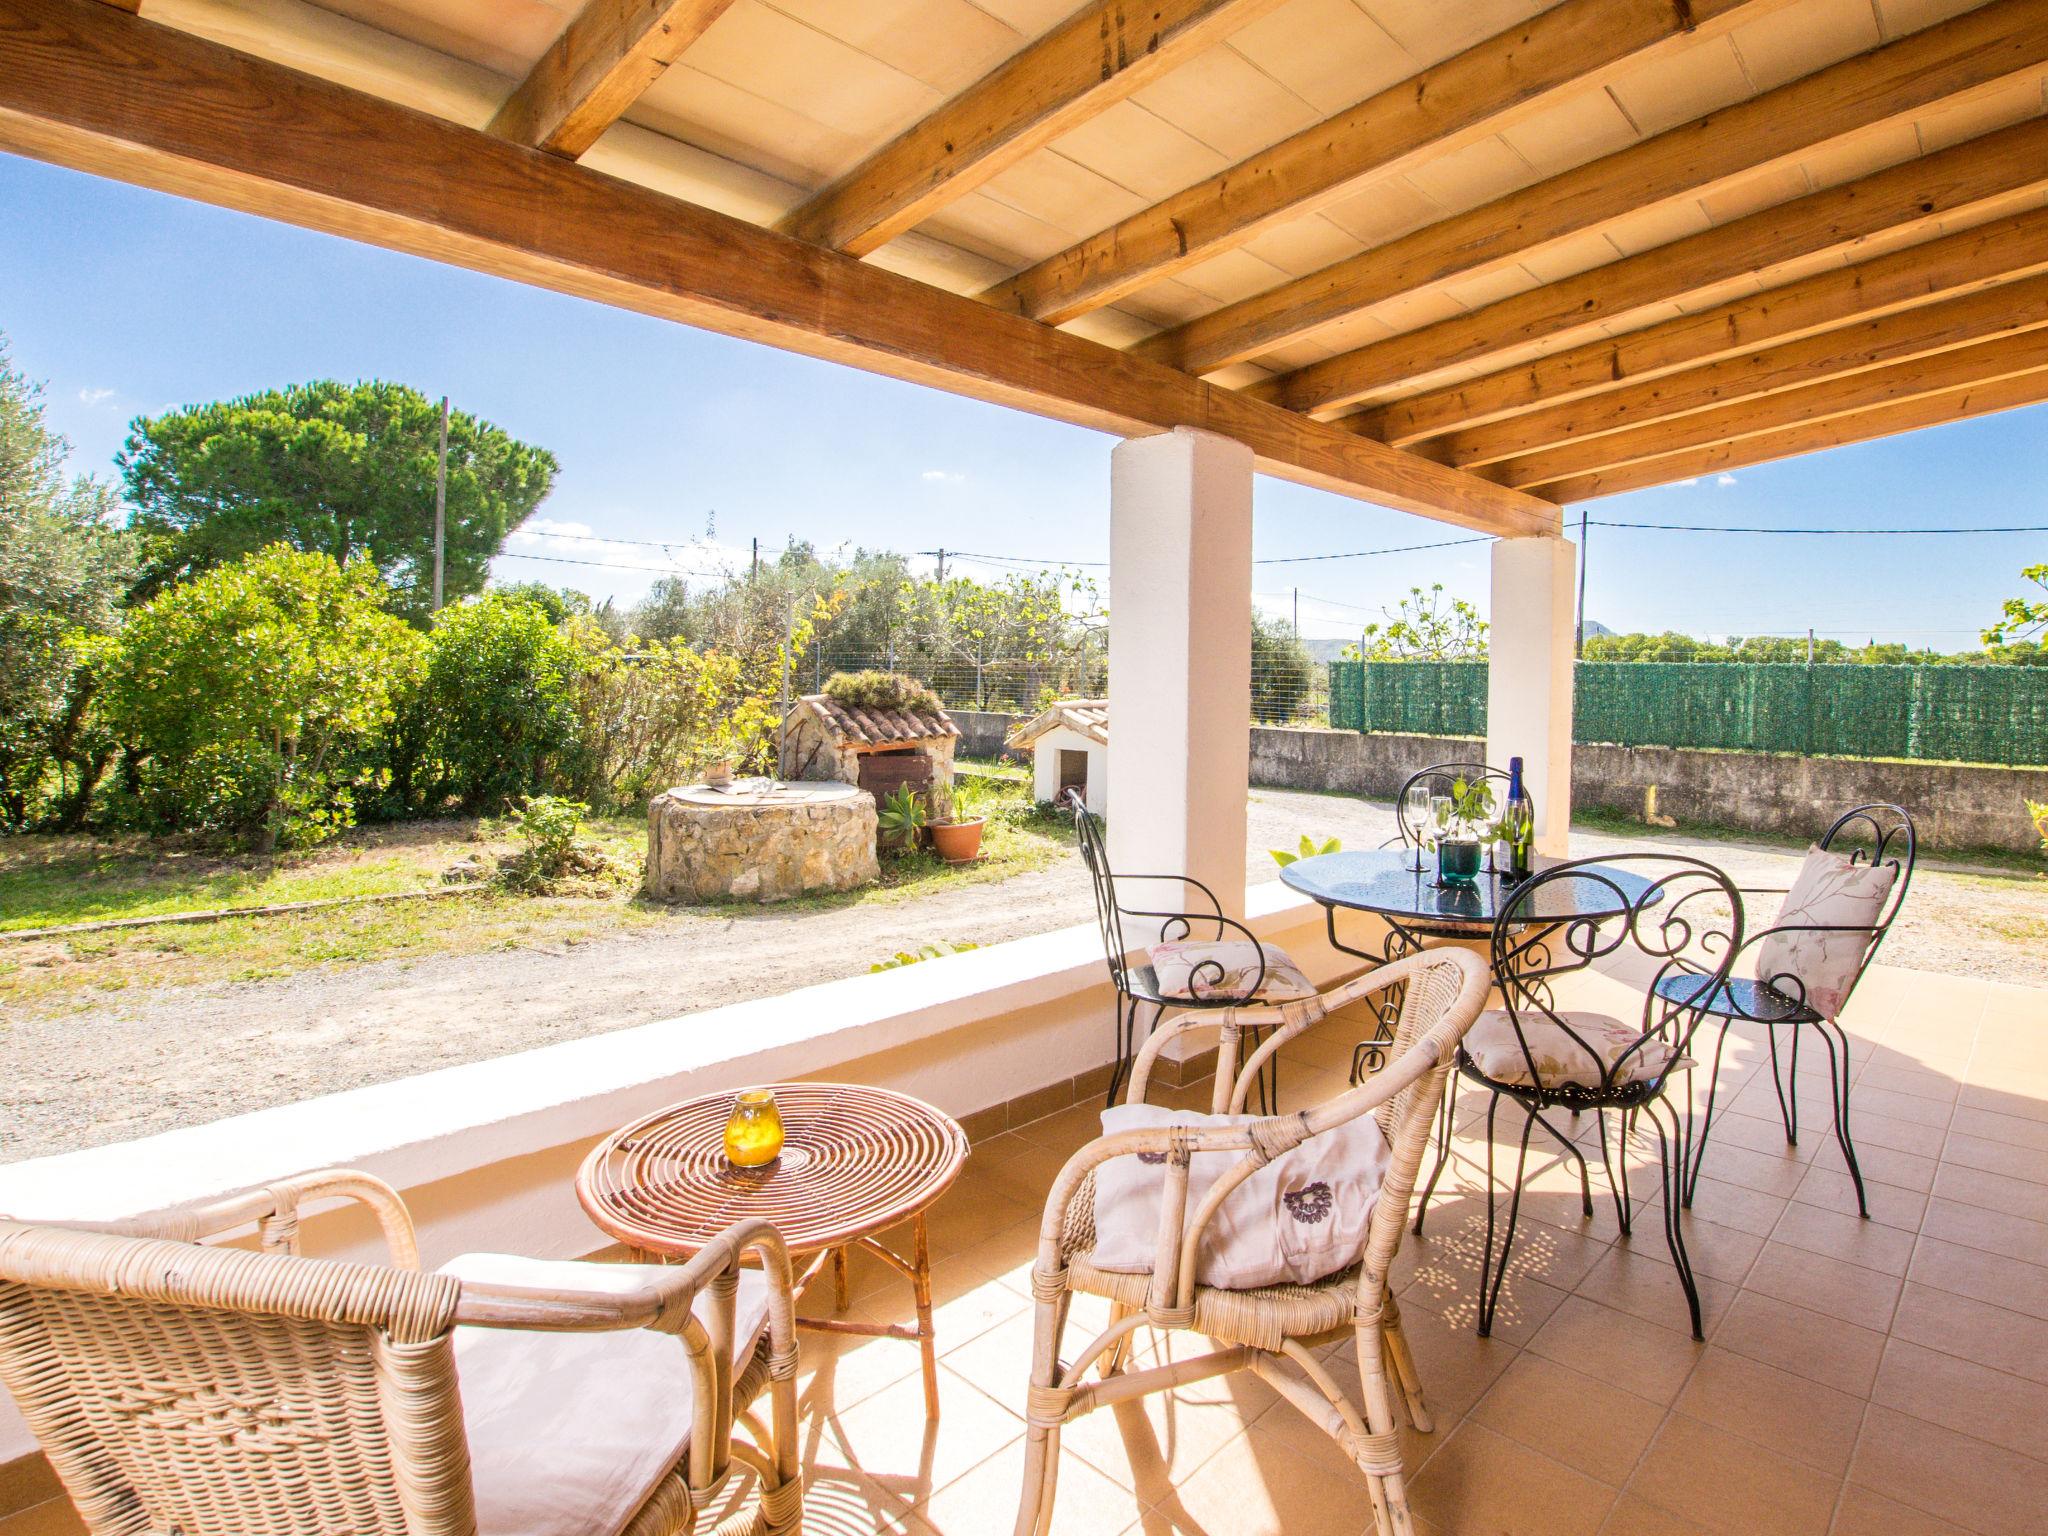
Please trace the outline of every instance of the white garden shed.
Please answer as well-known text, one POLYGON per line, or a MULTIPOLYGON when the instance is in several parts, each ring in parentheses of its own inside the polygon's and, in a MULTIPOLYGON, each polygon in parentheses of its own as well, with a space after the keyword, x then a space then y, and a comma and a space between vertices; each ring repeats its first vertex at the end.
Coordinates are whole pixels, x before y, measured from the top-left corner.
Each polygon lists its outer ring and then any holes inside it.
POLYGON ((1089 810, 1106 815, 1108 735, 1108 700, 1059 700, 1010 732, 1005 742, 1011 749, 1030 749, 1033 759, 1033 795, 1039 802, 1057 799, 1067 788, 1080 787, 1089 810))

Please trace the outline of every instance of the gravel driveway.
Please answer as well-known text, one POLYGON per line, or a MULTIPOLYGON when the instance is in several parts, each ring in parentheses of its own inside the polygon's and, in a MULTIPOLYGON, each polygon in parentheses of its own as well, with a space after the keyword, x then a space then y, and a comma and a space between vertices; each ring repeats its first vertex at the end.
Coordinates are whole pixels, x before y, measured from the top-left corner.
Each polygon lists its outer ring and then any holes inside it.
MULTIPOLYGON (((143 992, 94 1014, 24 1020, 0 1028, 0 1162, 108 1142, 619 1028, 856 973, 895 950, 937 940, 986 944, 1084 921, 1090 916, 1089 891, 1072 855, 1046 870, 925 898, 827 911, 676 911, 650 931, 572 946, 477 953, 304 972, 287 978, 143 992)), ((1953 870, 1924 862, 1884 956, 1892 964, 2048 987, 2048 882, 2037 876, 1953 870)), ((1246 870, 1253 881, 1277 878, 1267 848, 1293 846, 1303 832, 1370 848, 1395 834, 1392 807, 1338 796, 1261 789, 1251 802, 1246 870)), ((1701 853, 1749 884, 1788 884, 1798 856, 1781 848, 1657 835, 1579 831, 1574 851, 1596 854, 1649 845, 1701 853)))

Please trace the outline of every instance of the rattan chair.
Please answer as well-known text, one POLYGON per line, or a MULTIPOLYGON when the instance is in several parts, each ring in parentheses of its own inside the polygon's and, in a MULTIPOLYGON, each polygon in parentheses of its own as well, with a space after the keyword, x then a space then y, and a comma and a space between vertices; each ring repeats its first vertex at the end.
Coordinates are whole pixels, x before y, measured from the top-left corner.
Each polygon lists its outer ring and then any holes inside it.
POLYGON ((736 1462, 758 1474, 760 1496, 719 1525, 722 1536, 795 1536, 803 1493, 797 1464, 794 1323, 787 1253, 773 1227, 736 1224, 686 1264, 671 1268, 555 1263, 472 1255, 471 1275, 419 1272, 411 1219, 391 1188, 361 1173, 324 1171, 211 1204, 99 1229, 0 1223, 0 1374, 94 1536, 553 1536, 662 1536, 686 1530, 736 1462), (330 1196, 362 1201, 380 1221, 392 1263, 372 1265, 300 1258, 296 1241, 301 1204, 330 1196), (255 1222, 263 1251, 200 1244, 255 1222), (534 1435, 519 1414, 541 1404, 564 1423, 560 1433, 534 1435), (771 1401, 767 1425, 749 1407, 764 1390, 771 1401), (474 1278, 492 1265, 526 1284, 474 1278))
MULTIPOLYGON (((1239 1125, 1134 1130, 1097 1138, 1068 1160, 1047 1197, 1032 1280, 1036 1317, 1027 1417, 1027 1456, 1016 1533, 1037 1536, 1052 1523, 1061 1426, 1087 1413, 1205 1378, 1251 1370, 1331 1436, 1364 1472, 1382 1536, 1411 1531, 1394 1403, 1398 1394, 1416 1431, 1432 1429, 1388 1279, 1452 1053, 1484 1004, 1488 988, 1486 965, 1467 951, 1443 948, 1397 961, 1339 989, 1352 1002, 1397 984, 1407 987, 1393 1061, 1369 1081, 1308 1110, 1239 1125), (1198 1284, 1195 1265, 1204 1231, 1230 1193, 1272 1159, 1369 1114, 1375 1116, 1392 1152, 1356 1261, 1312 1283, 1236 1291, 1198 1284), (1149 1274, 1094 1268, 1096 1171, 1107 1160, 1128 1155, 1165 1163, 1158 1247, 1149 1274), (1206 1353, 1143 1369, 1129 1368, 1124 1356, 1134 1329, 1144 1327, 1204 1335, 1218 1346, 1206 1353), (1102 1296, 1111 1302, 1112 1324, 1067 1364, 1061 1361, 1061 1337, 1073 1294, 1102 1296), (1347 1337, 1355 1345, 1364 1401, 1354 1404, 1315 1351, 1347 1337), (1189 1211, 1190 1159, 1210 1151, 1244 1154, 1189 1211)), ((1264 1061, 1314 1021, 1281 1022, 1239 1069, 1228 1057, 1220 1061, 1214 1103, 1219 1111, 1240 1111, 1264 1061)), ((1135 1064, 1129 1101, 1141 1103, 1151 1065, 1168 1039, 1215 1022, 1191 1015, 1152 1035, 1135 1064)))
MULTIPOLYGON (((1745 952, 1785 933, 1839 934, 1862 943, 1853 974, 1830 1012, 1808 997, 1801 977, 1789 973, 1746 977, 1732 976, 1718 993, 1693 1005, 1719 1026, 1705 1104, 1693 1118, 1695 1131, 1682 1204, 1691 1207, 1711 1128, 1720 1065, 1730 1025, 1740 1021, 1764 1026, 1770 1066, 1788 1146, 1798 1144, 1797 1070, 1801 1036, 1809 1030, 1818 1035, 1828 1053, 1833 1129, 1853 1184, 1861 1217, 1869 1217, 1865 1188, 1850 1132, 1850 1038, 1837 1019, 1882 945, 1910 887, 1916 860, 1916 830, 1910 813, 1896 804, 1872 803, 1854 807, 1838 817, 1819 841, 1819 849, 1846 854, 1853 864, 1893 868, 1894 880, 1870 926, 1841 927, 1779 921, 1749 932, 1741 947, 1745 952), (1778 1031, 1789 1029, 1789 1071, 1781 1070, 1778 1031)), ((1742 895, 1790 895, 1782 888, 1740 887, 1742 895)), ((1667 980, 1666 989, 1683 983, 1667 980)))

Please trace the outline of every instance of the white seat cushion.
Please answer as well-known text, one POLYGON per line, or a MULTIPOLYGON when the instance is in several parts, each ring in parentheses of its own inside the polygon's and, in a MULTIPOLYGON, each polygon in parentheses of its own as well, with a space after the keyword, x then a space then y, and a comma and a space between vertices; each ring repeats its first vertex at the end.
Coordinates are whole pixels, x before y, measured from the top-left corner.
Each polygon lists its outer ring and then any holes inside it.
MULTIPOLYGON (((623 1528, 685 1452, 695 1419, 692 1379, 687 1350, 679 1338, 642 1329, 597 1333, 554 1333, 464 1326, 455 1331, 454 1346, 471 1459, 479 1536, 606 1536, 623 1528)), ((665 1271, 656 1266, 549 1261, 477 1252, 459 1256, 439 1271, 465 1280, 523 1287, 618 1292, 634 1291, 665 1271)), ((735 1375, 749 1359, 767 1321, 768 1285, 758 1270, 741 1273, 736 1305, 738 1340, 735 1375)), ((700 1296, 695 1315, 708 1324, 706 1302, 700 1296)))
POLYGON ((1486 1077, 1506 1085, 1537 1086, 1529 1071, 1529 1055, 1534 1058, 1541 1086, 1621 1087, 1658 1078, 1670 1067, 1691 1065, 1664 1040, 1654 1037, 1627 1058, 1611 1084, 1603 1084, 1603 1077, 1643 1035, 1641 1030, 1606 1014, 1568 1010, 1556 1016, 1571 1032, 1538 1011, 1523 1012, 1512 1019, 1506 1010, 1490 1010, 1481 1015, 1463 1041, 1466 1054, 1486 1077), (1527 1057, 1514 1027, 1517 1019, 1528 1048, 1527 1057))
MULTIPOLYGON (((1298 1146, 1254 1173, 1227 1198, 1208 1224, 1197 1252, 1196 1280, 1205 1286, 1243 1290, 1284 1283, 1310 1284, 1359 1260, 1391 1152, 1373 1116, 1363 1115, 1298 1146)), ((1163 1153, 1115 1157, 1098 1166, 1095 1177, 1095 1243, 1087 1261, 1099 1269, 1131 1273, 1150 1272, 1154 1263, 1165 1172, 1163 1153)), ((1101 1114, 1104 1134, 1168 1126, 1212 1127, 1246 1125, 1258 1117, 1207 1114, 1140 1104, 1112 1107, 1101 1114)), ((1214 1181, 1246 1155, 1242 1152, 1197 1153, 1191 1162, 1186 1212, 1191 1216, 1214 1181)))
POLYGON ((1811 847, 1773 925, 1796 925, 1793 931, 1771 932, 1756 944, 1756 978, 1790 998, 1803 1001, 1824 1018, 1833 1019, 1844 1004, 1873 939, 1872 929, 1899 873, 1896 863, 1865 864, 1817 846, 1811 847), (1812 928, 1848 929, 1843 932, 1814 932, 1812 928))
POLYGON ((1196 1000, 1239 998, 1249 995, 1261 1002, 1299 1001, 1317 996, 1317 989, 1284 950, 1264 945, 1265 970, 1260 981, 1260 947, 1247 940, 1227 941, 1173 941, 1152 946, 1148 953, 1161 997, 1196 1000))

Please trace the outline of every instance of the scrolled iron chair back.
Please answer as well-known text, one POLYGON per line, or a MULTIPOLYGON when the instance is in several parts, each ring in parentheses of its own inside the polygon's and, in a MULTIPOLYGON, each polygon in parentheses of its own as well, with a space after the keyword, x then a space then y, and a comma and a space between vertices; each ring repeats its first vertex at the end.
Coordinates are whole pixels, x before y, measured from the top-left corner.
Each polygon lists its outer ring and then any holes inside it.
POLYGON ((1476 780, 1495 785, 1495 811, 1504 807, 1510 776, 1507 771, 1479 762, 1446 762, 1427 766, 1409 775, 1395 800, 1398 830, 1397 836, 1382 846, 1405 847, 1416 845, 1408 826, 1400 811, 1410 787, 1420 781, 1441 781, 1445 793, 1449 793, 1451 784, 1461 777, 1469 783, 1476 780))
POLYGON ((1895 803, 1873 802, 1853 807, 1837 818, 1820 840, 1819 847, 1841 854, 1845 842, 1851 862, 1879 866, 1889 863, 1897 873, 1881 909, 1863 963, 1866 967, 1883 942, 1903 902, 1914 873, 1917 854, 1917 831, 1910 812, 1895 803))
POLYGON ((1071 787, 1061 795, 1073 818, 1077 843, 1091 883, 1099 927, 1113 983, 1120 992, 1127 990, 1127 952, 1113 875, 1108 858, 1102 820, 1088 809, 1080 789, 1071 787))
MULTIPOLYGON (((1684 1053, 1700 1017, 1687 1000, 1712 996, 1725 985, 1742 937, 1742 909, 1738 889, 1724 872, 1704 861, 1676 854, 1633 854, 1572 861, 1551 867, 1519 886, 1497 916, 1491 943, 1494 972, 1532 1083, 1542 1098, 1612 1098, 1652 1039, 1671 1045, 1674 1061, 1684 1053), (1607 1064, 1557 1005, 1554 982, 1631 949, 1656 964, 1655 975, 1643 985, 1642 1038, 1607 1064), (1525 1024, 1553 1024, 1599 1074, 1599 1088, 1557 1082, 1555 1073, 1546 1074, 1528 1041, 1525 1024), (1568 884, 1590 893, 1606 915, 1547 917, 1540 915, 1544 893, 1568 884), (1610 872, 1618 868, 1644 882, 1640 890, 1616 880, 1610 872), (1660 987, 1673 975, 1697 978, 1693 986, 1660 987)), ((1643 1093, 1655 1093, 1670 1067, 1643 1084, 1643 1093)))

